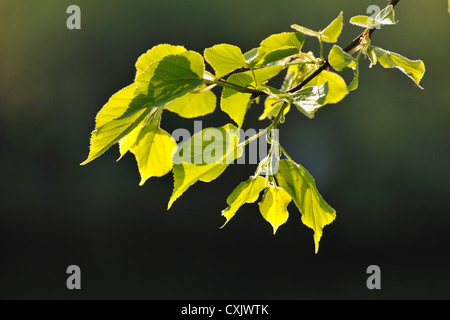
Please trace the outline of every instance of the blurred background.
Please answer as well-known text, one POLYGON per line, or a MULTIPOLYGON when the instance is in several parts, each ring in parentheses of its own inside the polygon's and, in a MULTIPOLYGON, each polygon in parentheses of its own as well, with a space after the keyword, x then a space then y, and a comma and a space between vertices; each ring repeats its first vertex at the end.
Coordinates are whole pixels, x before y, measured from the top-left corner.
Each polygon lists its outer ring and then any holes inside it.
MULTIPOLYGON (((89 140, 96 114, 112 94, 133 81, 136 58, 158 43, 178 44, 199 52, 217 43, 236 44, 246 52, 270 34, 288 31, 293 22, 316 30, 323 28, 343 10, 346 23, 339 44, 345 47, 361 30, 347 22, 353 15, 365 14, 369 4, 384 7, 387 1, 267 0, 190 1, 60 0, 0 0, 0 173, 1 177, 0 252, 0 299, 414 299, 450 299, 450 256, 449 171, 450 70, 448 64, 450 17, 445 0, 422 1, 416 0, 401 1, 397 8, 398 25, 374 33, 373 44, 413 59, 423 59, 427 68, 421 90, 398 70, 387 70, 379 66, 369 69, 367 60, 362 62, 360 88, 339 104, 326 106, 311 121, 293 109, 281 129, 281 143, 294 159, 312 173, 324 198, 337 212, 337 221, 325 228, 319 251, 315 256, 312 230, 302 225, 297 208, 291 202, 289 221, 273 236, 271 226, 261 217, 257 204, 244 205, 225 229, 219 229, 224 221, 221 212, 231 191, 255 171, 255 165, 231 165, 223 176, 209 184, 199 183, 191 188, 166 211, 173 184, 172 174, 151 179, 142 187, 134 158, 130 154, 117 163, 117 146, 87 166, 78 166, 88 155, 89 140), (66 288, 66 267, 73 264, 81 267, 81 290, 71 291, 66 288), (381 269, 381 290, 369 291, 366 286, 368 265, 378 265, 381 269), (68 30, 66 9, 71 3, 81 7, 81 30, 68 30)), ((169 133, 182 126, 193 132, 193 122, 165 112, 162 125, 169 133)), ((268 124, 257 121, 263 106, 253 105, 244 123, 244 128, 263 128, 268 124)), ((213 115, 202 118, 204 127, 222 125, 232 121, 218 108, 213 115)), ((319 49, 315 39, 307 38, 304 51, 319 49)), ((351 73, 343 76, 351 81, 351 73)))

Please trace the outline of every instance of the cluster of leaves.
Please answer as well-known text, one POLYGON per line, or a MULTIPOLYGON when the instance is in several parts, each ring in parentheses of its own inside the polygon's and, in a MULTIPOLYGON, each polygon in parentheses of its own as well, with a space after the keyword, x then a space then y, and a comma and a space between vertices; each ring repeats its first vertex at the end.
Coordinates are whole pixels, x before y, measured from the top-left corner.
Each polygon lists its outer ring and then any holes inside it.
POLYGON ((327 204, 318 191, 314 180, 307 170, 293 161, 279 144, 277 136, 278 125, 284 122, 287 113, 293 107, 309 118, 313 118, 318 109, 325 105, 338 103, 351 91, 357 89, 359 76, 359 62, 361 54, 369 58, 372 66, 379 62, 384 68, 397 68, 408 76, 418 85, 425 71, 423 62, 410 60, 398 54, 373 46, 369 34, 369 29, 396 23, 393 6, 389 5, 374 18, 363 16, 353 17, 350 22, 367 30, 357 46, 350 53, 335 44, 331 50, 326 61, 323 54, 323 43, 336 43, 343 28, 343 12, 323 30, 316 31, 297 25, 291 27, 296 31, 274 34, 263 40, 258 47, 243 53, 239 47, 228 44, 219 44, 206 49, 203 55, 180 46, 166 44, 156 45, 137 59, 135 81, 112 96, 96 116, 95 129, 92 133, 89 157, 81 164, 86 164, 101 155, 113 145, 118 143, 121 158, 130 150, 136 158, 141 178, 141 185, 151 177, 159 177, 173 171, 174 179, 174 188, 168 208, 190 187, 198 181, 209 182, 219 177, 231 162, 240 157, 246 144, 258 138, 261 133, 240 143, 239 130, 242 126, 247 111, 253 103, 264 97, 264 109, 259 120, 271 120, 263 133, 267 135, 270 150, 266 158, 259 163, 254 174, 237 186, 227 199, 228 207, 222 212, 227 224, 243 204, 256 202, 263 191, 259 206, 262 216, 272 225, 274 234, 288 219, 287 206, 292 200, 301 214, 303 223, 314 231, 315 252, 317 252, 323 228, 336 218, 336 211, 327 204), (170 134, 160 127, 162 115, 167 110, 186 118, 194 118, 211 113, 215 110, 217 97, 210 90, 217 85, 223 87, 220 99, 220 107, 234 122, 215 129, 214 140, 206 128, 178 146, 170 134), (320 45, 320 54, 317 58, 312 52, 301 52, 306 36, 316 37, 320 45), (277 89, 268 84, 269 80, 283 72, 285 76, 281 88, 277 89), (351 68, 355 76, 349 86, 337 72, 351 68), (316 71, 328 62, 334 70, 316 71), (205 59, 214 70, 214 74, 205 70, 205 59), (209 160, 204 157, 215 153, 209 160))

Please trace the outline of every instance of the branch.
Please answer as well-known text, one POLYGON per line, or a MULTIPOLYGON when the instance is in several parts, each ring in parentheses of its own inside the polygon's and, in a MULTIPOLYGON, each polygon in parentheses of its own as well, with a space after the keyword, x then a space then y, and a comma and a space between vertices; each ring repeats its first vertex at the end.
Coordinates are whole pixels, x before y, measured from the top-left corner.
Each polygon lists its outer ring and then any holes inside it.
MULTIPOLYGON (((292 93, 301 89, 308 83, 321 73, 323 71, 327 69, 331 66, 328 61, 324 61, 324 63, 313 73, 298 85, 295 87, 287 91, 288 93, 292 93)), ((365 32, 364 30, 363 32, 344 48, 344 51, 348 53, 350 52, 358 46, 364 38, 365 32)), ((267 93, 260 91, 256 90, 252 90, 252 98, 257 98, 255 97, 267 95, 267 93)), ((391 0, 389 4, 394 7, 398 4, 400 0, 391 0)), ((372 28, 369 32, 369 38, 375 32, 376 28, 372 28)))

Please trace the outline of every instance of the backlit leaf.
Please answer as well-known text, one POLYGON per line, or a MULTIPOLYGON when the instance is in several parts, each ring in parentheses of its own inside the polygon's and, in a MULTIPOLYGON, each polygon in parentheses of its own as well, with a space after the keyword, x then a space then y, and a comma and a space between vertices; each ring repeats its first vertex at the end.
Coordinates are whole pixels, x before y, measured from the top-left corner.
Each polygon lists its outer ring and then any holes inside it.
POLYGON ((259 176, 257 177, 251 177, 247 180, 239 184, 227 198, 228 207, 222 211, 222 215, 226 218, 226 221, 222 227, 226 225, 235 214, 238 209, 245 203, 253 203, 257 200, 259 196, 261 191, 266 187, 264 178, 259 176))
POLYGON ((216 77, 220 78, 229 73, 237 69, 246 65, 247 63, 242 53, 240 48, 236 46, 227 44, 219 44, 209 48, 205 49, 204 54, 205 58, 211 66, 212 66, 216 73, 216 77))
POLYGON ((278 228, 283 224, 287 222, 289 215, 287 208, 292 199, 290 195, 282 188, 269 185, 264 194, 262 200, 259 204, 260 211, 265 220, 269 222, 272 225, 274 233, 275 234, 278 228))
POLYGON ((324 227, 334 221, 336 217, 336 211, 327 204, 318 191, 314 179, 309 172, 299 165, 289 160, 282 160, 279 164, 279 169, 276 178, 280 186, 291 196, 302 215, 302 221, 305 225, 314 230, 315 251, 317 254, 319 247, 319 242, 322 236, 324 227))

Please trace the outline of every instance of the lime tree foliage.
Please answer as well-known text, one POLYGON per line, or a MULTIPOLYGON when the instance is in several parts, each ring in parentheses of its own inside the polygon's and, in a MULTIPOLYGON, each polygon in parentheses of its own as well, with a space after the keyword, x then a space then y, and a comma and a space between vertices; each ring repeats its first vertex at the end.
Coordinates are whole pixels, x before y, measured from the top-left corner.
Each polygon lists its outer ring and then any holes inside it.
POLYGON ((407 76, 420 88, 420 82, 425 72, 424 62, 417 60, 411 60, 401 55, 376 46, 370 40, 375 29, 396 24, 394 8, 398 1, 392 2, 375 17, 361 16, 351 17, 350 23, 363 28, 361 35, 345 48, 334 45, 328 55, 324 56, 323 43, 336 44, 343 28, 344 17, 342 11, 324 30, 314 31, 299 25, 292 25, 292 31, 274 34, 263 40, 258 47, 245 52, 235 45, 227 44, 218 44, 204 50, 203 55, 180 46, 162 44, 155 46, 139 57, 136 63, 136 75, 133 83, 114 94, 97 114, 88 157, 82 164, 86 164, 100 156, 112 146, 118 143, 121 157, 130 152, 135 156, 143 185, 150 177, 161 177, 173 171, 174 188, 168 204, 169 208, 186 190, 199 181, 209 182, 221 176, 232 162, 242 156, 244 147, 264 134, 270 146, 268 154, 257 166, 254 174, 239 184, 226 199, 228 206, 222 212, 227 224, 235 215, 242 205, 259 201, 259 209, 262 216, 272 226, 274 234, 289 218, 288 205, 293 202, 301 215, 302 223, 314 231, 315 252, 317 253, 324 228, 335 220, 336 212, 324 199, 319 192, 314 179, 306 169, 292 159, 278 141, 279 126, 284 122, 289 111, 298 111, 308 118, 314 118, 315 114, 326 105, 338 103, 358 87, 361 56, 365 57, 372 67, 378 64, 385 68, 396 68, 407 76), (178 146, 172 136, 161 127, 161 118, 167 110, 185 118, 195 118, 215 112, 217 101, 222 111, 230 116, 230 123, 218 128, 209 128, 195 134, 178 146), (259 119, 268 123, 266 128, 247 140, 240 141, 239 130, 243 126, 248 108, 262 98, 265 103, 259 119), (320 51, 317 56, 312 52, 303 52, 302 48, 306 40, 314 39, 319 42, 320 51), (270 80, 280 74, 284 75, 284 80, 280 88, 270 86, 270 80), (338 73, 346 69, 353 70, 353 79, 349 84, 338 73), (224 88, 219 98, 210 90, 217 86, 224 88), (210 73, 204 67, 208 64, 212 68, 210 73))

